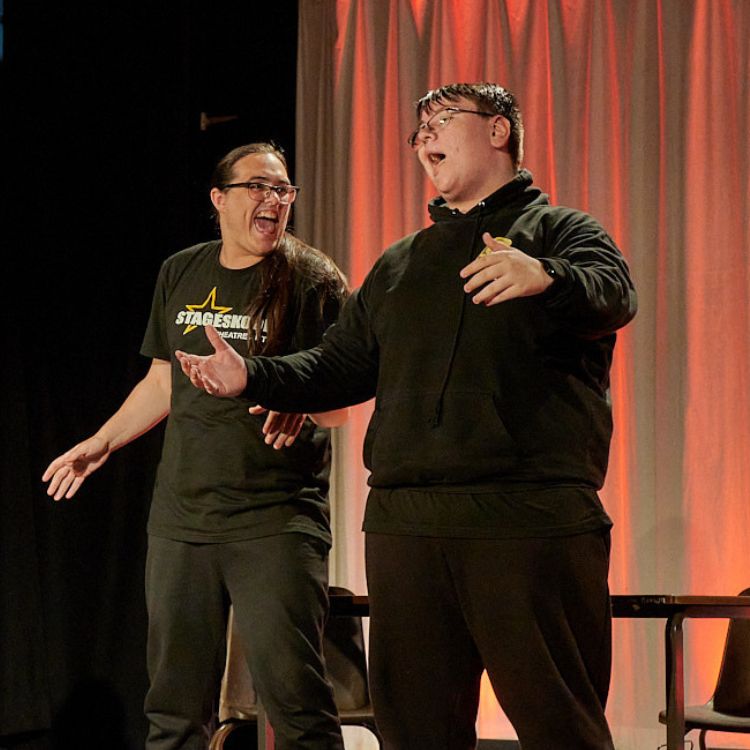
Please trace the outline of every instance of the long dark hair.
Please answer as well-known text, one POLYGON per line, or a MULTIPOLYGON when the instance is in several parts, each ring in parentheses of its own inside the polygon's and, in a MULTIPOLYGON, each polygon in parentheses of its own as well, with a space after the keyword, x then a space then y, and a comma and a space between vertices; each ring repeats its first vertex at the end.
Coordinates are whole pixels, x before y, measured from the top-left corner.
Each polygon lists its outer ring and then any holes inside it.
MULTIPOLYGON (((295 312, 292 308, 295 286, 306 283, 318 291, 321 314, 326 302, 333 299, 343 301, 348 294, 348 284, 343 274, 331 258, 285 231, 275 250, 258 265, 260 276, 260 290, 245 312, 249 316, 248 335, 248 347, 250 353, 270 356, 285 353, 289 350, 296 326, 295 312)), ((287 170, 287 163, 282 149, 271 141, 249 144, 233 149, 217 164, 211 179, 210 187, 221 189, 232 181, 235 163, 246 156, 258 153, 268 153, 276 156, 287 170)))
POLYGON ((260 264, 260 291, 246 311, 249 316, 248 345, 251 354, 275 355, 285 353, 289 350, 296 326, 296 315, 291 303, 294 299, 293 292, 297 284, 308 284, 317 290, 321 314, 327 301, 332 300, 343 301, 348 294, 347 280, 330 257, 286 232, 280 241, 276 250, 260 264), (264 322, 266 330, 263 337, 264 322))

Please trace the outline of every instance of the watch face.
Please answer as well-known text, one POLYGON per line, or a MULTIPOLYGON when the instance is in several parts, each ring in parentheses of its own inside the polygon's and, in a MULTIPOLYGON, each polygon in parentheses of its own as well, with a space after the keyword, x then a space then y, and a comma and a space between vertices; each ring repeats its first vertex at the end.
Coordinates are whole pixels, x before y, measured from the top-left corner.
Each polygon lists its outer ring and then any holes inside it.
POLYGON ((546 261, 542 261, 542 265, 544 270, 551 278, 556 279, 557 275, 555 269, 546 261))

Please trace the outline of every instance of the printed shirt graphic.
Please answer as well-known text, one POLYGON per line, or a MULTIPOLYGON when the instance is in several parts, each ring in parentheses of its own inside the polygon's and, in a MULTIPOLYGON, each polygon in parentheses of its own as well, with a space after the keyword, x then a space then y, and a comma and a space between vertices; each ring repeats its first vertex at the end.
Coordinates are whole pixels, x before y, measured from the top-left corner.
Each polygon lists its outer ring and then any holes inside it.
MULTIPOLYGON (((141 351, 145 356, 172 361, 172 401, 149 521, 149 534, 193 542, 232 541, 290 531, 309 533, 330 542, 327 501, 329 457, 329 434, 307 420, 293 447, 278 451, 265 444, 261 430, 265 417, 249 415, 247 399, 219 399, 193 387, 174 359, 176 348, 201 355, 213 352, 203 329, 209 324, 243 356, 247 356, 248 305, 258 292, 261 263, 246 269, 226 269, 218 261, 221 242, 210 242, 176 253, 163 264, 155 290, 151 314, 141 351)), ((337 306, 328 305, 325 320, 314 287, 298 278, 289 312, 298 323, 292 350, 315 346, 338 313, 337 306)))
MULTIPOLYGON (((200 327, 210 325, 217 329, 221 336, 225 339, 235 339, 247 341, 248 335, 249 315, 233 313, 233 307, 218 305, 216 301, 217 288, 215 285, 202 304, 186 304, 183 309, 178 312, 175 322, 178 326, 184 324, 183 336, 200 327)), ((264 331, 263 340, 265 340, 265 324, 264 331)))

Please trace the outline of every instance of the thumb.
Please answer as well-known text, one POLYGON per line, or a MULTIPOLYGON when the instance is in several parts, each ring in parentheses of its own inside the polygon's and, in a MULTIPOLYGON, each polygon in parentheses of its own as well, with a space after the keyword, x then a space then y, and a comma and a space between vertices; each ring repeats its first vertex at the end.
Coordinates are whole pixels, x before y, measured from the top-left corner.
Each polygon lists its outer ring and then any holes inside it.
POLYGON ((228 343, 220 336, 214 327, 210 325, 206 325, 205 328, 206 336, 216 352, 221 352, 230 348, 228 343))

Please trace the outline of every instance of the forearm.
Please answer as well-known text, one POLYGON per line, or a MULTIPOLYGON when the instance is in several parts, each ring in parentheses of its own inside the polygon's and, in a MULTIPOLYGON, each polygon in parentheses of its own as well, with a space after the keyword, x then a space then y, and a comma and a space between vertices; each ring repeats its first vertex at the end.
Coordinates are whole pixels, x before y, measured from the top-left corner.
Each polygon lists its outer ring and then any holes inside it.
POLYGON ((626 271, 613 266, 573 264, 560 259, 549 259, 549 264, 555 271, 558 280, 542 295, 546 308, 567 327, 584 336, 603 336, 614 332, 630 321, 635 314, 637 307, 636 293, 626 271))
POLYGON ((312 414, 334 411, 372 398, 375 391, 375 377, 371 363, 353 355, 344 356, 322 345, 313 349, 282 357, 254 357, 246 360, 248 380, 244 395, 267 408, 282 412, 300 412, 312 414))
POLYGON ((349 407, 339 409, 325 412, 310 414, 310 419, 316 424, 321 427, 328 428, 338 427, 345 424, 349 417, 349 407))
POLYGON ((613 241, 599 225, 582 215, 572 225, 561 231, 553 243, 545 260, 554 273, 555 281, 540 297, 547 310, 567 328, 578 335, 595 338, 613 333, 634 318, 637 307, 636 292, 625 260, 613 241))
POLYGON ((101 438, 109 447, 110 452, 122 447, 150 429, 160 422, 169 413, 171 393, 171 376, 169 363, 160 361, 153 363, 149 372, 134 388, 115 414, 100 427, 95 436, 101 438))

